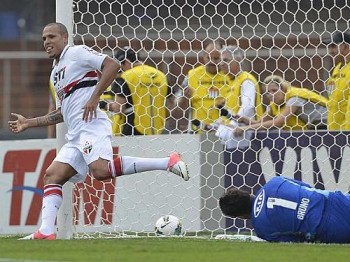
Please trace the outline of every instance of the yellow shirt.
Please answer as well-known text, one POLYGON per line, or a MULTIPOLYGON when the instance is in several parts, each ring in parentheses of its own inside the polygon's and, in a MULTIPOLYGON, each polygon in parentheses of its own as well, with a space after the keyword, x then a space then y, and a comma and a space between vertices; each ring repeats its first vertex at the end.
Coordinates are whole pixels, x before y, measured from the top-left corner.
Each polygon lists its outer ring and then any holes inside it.
MULTIPOLYGON (((313 103, 326 107, 328 102, 328 99, 316 93, 311 90, 304 88, 291 87, 287 92, 286 95, 286 101, 293 97, 299 97, 303 99, 307 100, 313 103)), ((307 130, 308 128, 308 124, 310 123, 305 123, 298 115, 292 114, 288 119, 285 124, 283 128, 283 129, 288 130, 307 130)), ((272 116, 276 117, 277 116, 283 112, 285 108, 285 105, 279 106, 271 102, 270 107, 272 115, 272 116)))
POLYGON ((50 95, 51 93, 50 99, 50 103, 52 100, 52 103, 56 103, 55 100, 56 100, 56 96, 54 86, 52 82, 50 81, 49 81, 50 95))
POLYGON ((336 65, 336 66, 332 71, 330 76, 326 82, 326 89, 329 97, 333 93, 335 85, 335 81, 339 76, 340 71, 342 66, 342 64, 341 62, 336 65))
POLYGON ((127 123, 134 127, 140 134, 150 135, 155 134, 161 134, 165 127, 165 122, 167 115, 166 100, 169 92, 167 79, 164 73, 151 66, 145 65, 138 65, 122 73, 121 77, 124 79, 127 84, 129 90, 129 94, 125 94, 128 101, 133 107, 132 113, 126 115, 126 119, 127 123))
MULTIPOLYGON (((125 122, 125 116, 121 114, 108 114, 109 117, 112 122, 112 134, 115 136, 121 135, 121 133, 122 127, 125 122)), ((106 102, 115 100, 114 96, 115 96, 111 91, 111 86, 109 86, 99 99, 102 101, 106 101, 106 102)))
POLYGON ((349 63, 339 69, 338 65, 335 69, 336 71, 332 73, 331 80, 327 81, 328 85, 332 85, 332 81, 334 86, 333 91, 329 97, 328 110, 328 130, 345 130, 350 128, 350 116, 348 112, 350 108, 348 100, 349 100, 349 94, 350 72, 350 63, 349 63))
POLYGON ((242 84, 245 80, 249 80, 253 82, 255 86, 256 93, 255 98, 255 119, 258 120, 262 117, 263 113, 263 108, 261 100, 261 94, 259 85, 255 77, 251 74, 247 72, 241 72, 235 79, 230 81, 230 90, 231 90, 228 95, 226 102, 226 108, 230 109, 231 110, 235 113, 236 113, 240 110, 241 104, 241 88, 242 84))
POLYGON ((216 106, 219 102, 226 98, 230 88, 229 83, 229 78, 224 74, 220 72, 220 73, 214 75, 207 72, 204 65, 191 69, 188 74, 189 87, 192 91, 191 103, 192 111, 192 119, 196 119, 201 121, 207 124, 209 124, 215 121, 219 118, 219 110, 216 106))

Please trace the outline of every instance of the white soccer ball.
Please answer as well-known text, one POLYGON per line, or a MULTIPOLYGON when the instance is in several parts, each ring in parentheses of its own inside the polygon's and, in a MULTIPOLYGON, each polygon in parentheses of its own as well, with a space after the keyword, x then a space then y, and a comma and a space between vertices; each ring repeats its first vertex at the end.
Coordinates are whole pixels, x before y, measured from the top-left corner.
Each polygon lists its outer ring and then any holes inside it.
POLYGON ((182 224, 180 220, 180 219, 175 216, 171 215, 165 215, 161 217, 156 221, 155 229, 156 233, 156 234, 161 235, 169 236, 176 235, 180 235, 182 231, 182 224))

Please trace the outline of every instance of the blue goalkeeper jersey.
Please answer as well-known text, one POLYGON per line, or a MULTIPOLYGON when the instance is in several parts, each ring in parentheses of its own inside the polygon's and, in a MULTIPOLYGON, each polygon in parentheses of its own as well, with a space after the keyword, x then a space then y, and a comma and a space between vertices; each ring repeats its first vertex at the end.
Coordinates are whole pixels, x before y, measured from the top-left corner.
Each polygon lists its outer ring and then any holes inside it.
POLYGON ((288 179, 283 177, 274 177, 261 188, 256 195, 252 212, 252 220, 253 226, 258 237, 262 238, 268 241, 289 242, 294 242, 315 241, 318 236, 318 229, 322 221, 330 192, 313 188, 306 184, 300 181, 288 179))

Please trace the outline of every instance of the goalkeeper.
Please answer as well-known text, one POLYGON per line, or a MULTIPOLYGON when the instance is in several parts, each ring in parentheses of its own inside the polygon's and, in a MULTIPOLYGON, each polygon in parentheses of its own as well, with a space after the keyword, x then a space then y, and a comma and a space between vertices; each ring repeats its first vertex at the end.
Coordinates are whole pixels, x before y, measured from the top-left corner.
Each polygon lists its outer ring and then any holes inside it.
POLYGON ((265 240, 273 242, 310 242, 333 243, 350 243, 350 195, 337 191, 333 192, 313 188, 309 185, 299 181, 281 177, 274 177, 268 182, 257 192, 256 196, 251 195, 247 192, 235 188, 231 188, 219 199, 219 204, 223 214, 233 218, 251 219, 253 227, 257 236, 265 240))

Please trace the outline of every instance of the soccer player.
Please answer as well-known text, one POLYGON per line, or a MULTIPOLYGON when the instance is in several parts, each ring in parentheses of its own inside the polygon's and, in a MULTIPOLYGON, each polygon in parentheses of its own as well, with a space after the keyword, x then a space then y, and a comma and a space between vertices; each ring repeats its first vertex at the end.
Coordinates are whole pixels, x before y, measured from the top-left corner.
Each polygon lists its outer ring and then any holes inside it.
POLYGON ((326 42, 328 45, 328 52, 334 59, 336 65, 326 83, 327 89, 329 93, 328 114, 328 130, 350 130, 350 112, 349 114, 350 107, 349 99, 350 81, 350 33, 346 32, 336 32, 332 37, 331 41, 326 42))
POLYGON ((251 195, 247 192, 235 188, 231 188, 219 199, 219 205, 224 215, 235 218, 251 219, 253 227, 257 236, 265 240, 275 242, 311 242, 334 243, 350 243, 350 195, 346 195, 339 191, 332 192, 325 190, 316 189, 303 182, 282 177, 274 177, 269 181, 257 192, 256 196, 251 195))
POLYGON ((44 27, 42 35, 44 47, 49 57, 55 60, 51 75, 51 80, 54 84, 56 95, 56 110, 44 116, 28 119, 21 115, 13 113, 11 114, 17 119, 9 121, 10 128, 15 134, 32 127, 45 126, 65 122, 68 129, 66 136, 67 143, 61 149, 52 163, 46 171, 44 179, 44 191, 42 207, 42 223, 38 231, 23 239, 44 239, 51 240, 56 238, 54 226, 58 210, 62 202, 62 187, 67 181, 76 182, 82 182, 89 172, 99 181, 125 175, 152 170, 167 170, 181 177, 185 180, 189 180, 188 171, 186 165, 181 159, 178 153, 172 153, 170 157, 158 158, 118 157, 113 159, 111 140, 111 123, 107 116, 98 106, 100 97, 104 91, 112 82, 116 78, 116 74, 119 70, 119 64, 113 59, 106 55, 99 53, 84 45, 74 46, 68 46, 68 33, 66 27, 59 23, 50 23, 44 27), (97 70, 101 72, 100 78, 98 78, 97 70))
POLYGON ((122 73, 119 78, 114 81, 111 89, 115 95, 113 102, 108 103, 109 111, 119 114, 125 115, 125 122, 122 126, 122 135, 148 135, 163 134, 165 127, 165 123, 168 113, 166 105, 167 101, 171 93, 165 74, 155 68, 145 64, 139 60, 137 55, 130 47, 125 47, 116 53, 115 57, 121 64, 122 73))

